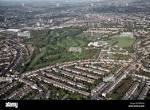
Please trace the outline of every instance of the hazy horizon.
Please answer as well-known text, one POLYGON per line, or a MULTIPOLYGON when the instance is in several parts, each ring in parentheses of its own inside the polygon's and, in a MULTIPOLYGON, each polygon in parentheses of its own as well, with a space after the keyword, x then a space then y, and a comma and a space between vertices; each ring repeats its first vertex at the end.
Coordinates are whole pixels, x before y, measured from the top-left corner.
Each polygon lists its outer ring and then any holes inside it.
POLYGON ((127 2, 140 1, 147 1, 145 0, 122 0, 124 1, 120 0, 12 0, 14 1, 10 0, 0 0, 0 1, 4 1, 2 2, 7 1, 16 2, 17 1, 21 2, 30 1, 71 1, 71 2, 84 1, 84 2, 91 1, 93 2, 96 1, 94 2, 99 1, 105 1, 103 2, 107 1, 118 2, 127 2))

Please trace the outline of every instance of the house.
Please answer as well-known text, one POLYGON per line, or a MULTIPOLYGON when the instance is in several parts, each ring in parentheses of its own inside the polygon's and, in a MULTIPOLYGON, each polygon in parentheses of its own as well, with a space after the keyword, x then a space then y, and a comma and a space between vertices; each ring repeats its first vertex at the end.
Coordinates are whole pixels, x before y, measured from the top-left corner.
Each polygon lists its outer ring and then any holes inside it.
POLYGON ((77 52, 81 53, 82 51, 83 50, 79 47, 70 47, 69 50, 69 52, 77 52))

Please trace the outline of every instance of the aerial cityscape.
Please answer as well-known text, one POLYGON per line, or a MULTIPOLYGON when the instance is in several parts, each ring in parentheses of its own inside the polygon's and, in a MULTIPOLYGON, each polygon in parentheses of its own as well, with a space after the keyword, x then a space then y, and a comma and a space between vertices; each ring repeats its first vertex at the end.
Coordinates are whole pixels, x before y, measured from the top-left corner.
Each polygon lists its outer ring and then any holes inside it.
POLYGON ((0 0, 0 100, 150 100, 150 0, 70 0, 0 0))

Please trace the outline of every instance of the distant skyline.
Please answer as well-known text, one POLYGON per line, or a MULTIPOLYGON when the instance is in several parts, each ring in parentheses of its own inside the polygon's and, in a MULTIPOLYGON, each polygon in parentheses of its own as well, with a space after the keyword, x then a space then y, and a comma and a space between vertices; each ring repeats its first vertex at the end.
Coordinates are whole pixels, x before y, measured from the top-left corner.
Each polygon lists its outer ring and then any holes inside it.
MULTIPOLYGON (((11 2, 16 1, 109 1, 120 2, 124 1, 128 2, 137 1, 142 1, 140 0, 0 0, 1 1, 13 1, 11 2)), ((143 0, 143 1, 144 1, 145 0, 143 0)))
POLYGON ((0 0, 0 2, 5 2, 3 3, 7 2, 7 4, 9 4, 9 1, 11 2, 10 3, 18 3, 16 2, 21 3, 35 3, 36 5, 36 1, 38 3, 42 2, 43 3, 49 2, 49 3, 53 2, 54 3, 60 2, 69 3, 78 3, 83 2, 81 3, 88 2, 86 3, 95 2, 102 2, 109 5, 113 4, 114 5, 118 6, 119 5, 123 5, 121 6, 127 5, 133 2, 137 2, 140 1, 141 3, 145 1, 148 2, 146 1, 150 2, 149 0, 7 0, 0 0))

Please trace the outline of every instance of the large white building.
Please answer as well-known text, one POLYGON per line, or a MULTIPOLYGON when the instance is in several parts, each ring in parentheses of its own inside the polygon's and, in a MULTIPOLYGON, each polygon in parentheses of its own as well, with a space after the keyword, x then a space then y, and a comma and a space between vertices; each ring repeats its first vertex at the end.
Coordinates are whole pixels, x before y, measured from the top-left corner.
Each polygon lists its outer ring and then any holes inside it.
POLYGON ((30 36, 31 36, 29 31, 19 31, 18 34, 19 37, 25 37, 30 38, 30 36))
POLYGON ((95 47, 100 47, 108 45, 109 44, 105 41, 100 41, 96 42, 91 42, 87 45, 90 47, 90 46, 95 47))
POLYGON ((5 31, 11 32, 15 32, 16 33, 20 31, 19 29, 8 29, 5 31))

